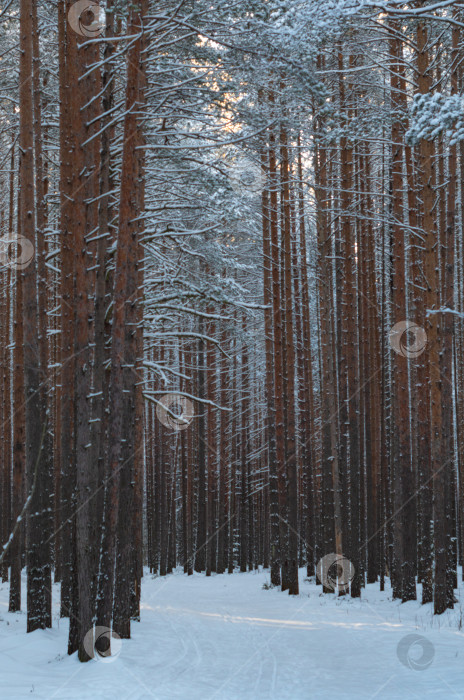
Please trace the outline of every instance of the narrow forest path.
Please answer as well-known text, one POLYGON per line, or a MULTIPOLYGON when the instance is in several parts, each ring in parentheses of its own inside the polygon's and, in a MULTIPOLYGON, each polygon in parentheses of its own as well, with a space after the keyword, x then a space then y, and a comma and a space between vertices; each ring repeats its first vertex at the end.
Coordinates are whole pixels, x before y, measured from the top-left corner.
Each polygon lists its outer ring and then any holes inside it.
MULTIPOLYGON (((7 584, 0 586, 0 697, 5 700, 12 698, 63 698, 127 700, 203 700, 349 698, 464 698, 464 634, 460 629, 461 603, 432 622, 431 607, 412 602, 402 605, 391 600, 390 590, 380 594, 377 584, 368 586, 361 601, 330 596, 320 597, 320 588, 304 579, 304 571, 300 570, 301 594, 297 597, 290 597, 275 590, 262 590, 268 578, 267 572, 215 576, 211 577, 175 575, 162 579, 146 575, 143 581, 142 623, 133 625, 133 639, 122 644, 118 658, 108 664, 94 661, 80 665, 75 657, 63 656, 69 627, 66 621, 54 619, 54 629, 26 634, 26 615, 7 613, 7 584), (409 634, 420 635, 419 642, 408 651, 411 665, 431 662, 427 668, 415 670, 401 663, 397 652, 398 644, 409 634)), ((464 590, 462 586, 459 594, 464 605, 464 590)))

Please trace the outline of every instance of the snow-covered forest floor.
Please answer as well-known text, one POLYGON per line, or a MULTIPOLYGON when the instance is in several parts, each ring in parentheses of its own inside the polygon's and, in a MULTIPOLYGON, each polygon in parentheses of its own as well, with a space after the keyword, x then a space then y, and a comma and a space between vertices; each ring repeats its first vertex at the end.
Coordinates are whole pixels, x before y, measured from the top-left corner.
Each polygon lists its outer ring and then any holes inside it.
POLYGON ((133 639, 122 642, 118 657, 109 662, 95 661, 80 665, 76 656, 65 656, 69 621, 58 619, 58 586, 55 592, 54 629, 26 634, 26 614, 7 613, 8 585, 0 586, 0 697, 4 700, 12 698, 54 698, 156 700, 227 700, 247 698, 327 699, 332 698, 464 698, 464 634, 463 629, 464 585, 460 587, 456 608, 433 620, 431 606, 392 601, 390 587, 382 594, 377 584, 366 587, 361 601, 321 594, 321 587, 305 579, 305 570, 300 570, 301 594, 293 598, 275 589, 265 590, 269 577, 266 571, 242 574, 187 577, 181 573, 162 578, 146 573, 142 583, 142 621, 132 626, 133 639))

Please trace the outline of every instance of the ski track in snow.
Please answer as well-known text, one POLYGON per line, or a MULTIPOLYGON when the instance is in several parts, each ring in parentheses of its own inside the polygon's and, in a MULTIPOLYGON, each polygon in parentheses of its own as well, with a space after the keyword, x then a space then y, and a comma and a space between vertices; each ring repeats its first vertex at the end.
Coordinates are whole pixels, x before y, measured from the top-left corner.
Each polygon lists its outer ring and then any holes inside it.
MULTIPOLYGON (((132 625, 132 639, 123 641, 120 655, 109 663, 94 661, 84 664, 66 655, 68 622, 59 618, 59 586, 54 586, 54 629, 26 634, 26 614, 8 612, 8 584, 0 585, 0 699, 5 700, 21 699, 138 700, 240 700, 360 699, 464 698, 464 635, 461 629, 464 588, 461 584, 455 609, 437 618, 433 618, 431 605, 421 606, 419 602, 400 603, 392 600, 389 587, 381 594, 378 584, 367 585, 361 600, 322 595, 320 587, 304 578, 304 570, 300 570, 300 597, 291 597, 276 589, 264 590, 262 586, 270 580, 267 571, 188 577, 180 572, 165 578, 155 577, 146 572, 142 585, 141 622, 132 625), (417 634, 426 638, 434 647, 434 660, 428 668, 417 671, 402 664, 397 655, 397 645, 407 634, 417 634)), ((410 651, 412 662, 422 654, 419 648, 410 651)))

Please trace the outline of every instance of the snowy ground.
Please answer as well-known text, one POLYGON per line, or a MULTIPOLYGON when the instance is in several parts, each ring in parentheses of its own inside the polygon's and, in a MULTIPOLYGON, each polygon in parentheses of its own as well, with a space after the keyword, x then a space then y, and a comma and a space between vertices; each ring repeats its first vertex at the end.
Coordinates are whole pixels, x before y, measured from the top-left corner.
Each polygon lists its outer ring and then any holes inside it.
MULTIPOLYGON (((305 699, 374 698, 464 698, 464 639, 461 603, 438 619, 433 620, 430 607, 413 602, 402 605, 391 600, 390 590, 380 594, 377 584, 368 586, 361 601, 320 595, 320 587, 305 580, 301 569, 301 594, 296 599, 276 590, 263 590, 269 575, 265 572, 214 576, 210 578, 178 574, 162 579, 146 575, 143 582, 142 622, 133 625, 133 639, 123 642, 119 656, 109 663, 94 660, 84 665, 66 654, 67 622, 56 617, 53 629, 26 635, 26 615, 7 613, 7 584, 0 585, 0 697, 4 700, 12 698, 62 698, 132 700, 155 698, 159 700, 305 699), (412 647, 406 635, 420 635, 412 647)), ((459 595, 464 607, 464 586, 459 595)))

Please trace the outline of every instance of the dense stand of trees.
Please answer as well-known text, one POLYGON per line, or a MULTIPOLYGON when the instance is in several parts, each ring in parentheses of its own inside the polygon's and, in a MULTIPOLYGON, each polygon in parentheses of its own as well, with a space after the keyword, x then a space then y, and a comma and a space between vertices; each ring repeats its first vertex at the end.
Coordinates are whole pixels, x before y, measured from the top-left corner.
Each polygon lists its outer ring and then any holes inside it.
POLYGON ((1 577, 10 583, 10 611, 21 609, 21 572, 27 568, 27 631, 52 626, 52 581, 60 584, 60 616, 70 618, 68 651, 83 660, 109 652, 110 635, 93 637, 95 627, 128 639, 132 620, 139 618, 142 569, 164 576, 181 566, 186 574, 269 568, 271 584, 298 595, 298 567, 319 578, 325 591, 360 597, 365 584, 391 580, 393 596, 407 602, 419 594, 439 614, 453 606, 458 566, 464 564, 464 155, 461 102, 464 78, 464 20, 459 2, 337 2, 216 4, 107 0, 99 13, 67 0, 43 7, 34 0, 11 0, 0 12, 3 53, 0 69, 0 334, 0 487, 1 577))

